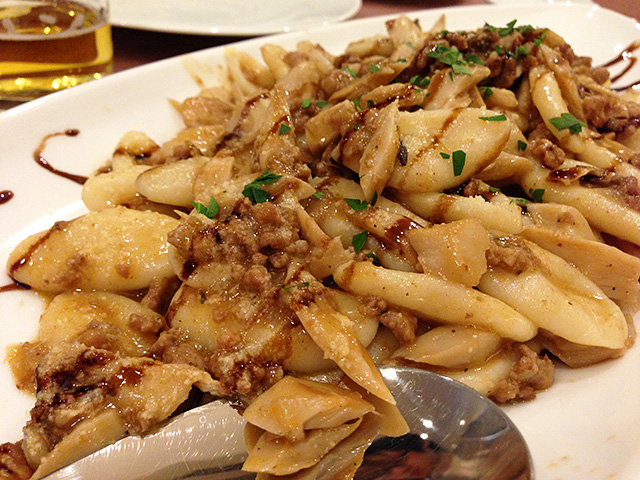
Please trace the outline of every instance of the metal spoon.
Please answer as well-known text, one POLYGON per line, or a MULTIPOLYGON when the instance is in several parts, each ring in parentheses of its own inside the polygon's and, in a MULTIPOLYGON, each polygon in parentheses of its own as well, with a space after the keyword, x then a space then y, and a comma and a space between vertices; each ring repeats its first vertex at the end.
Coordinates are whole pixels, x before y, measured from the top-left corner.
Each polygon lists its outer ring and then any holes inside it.
MULTIPOLYGON (((355 476, 355 480, 533 480, 533 468, 529 452, 521 434, 500 408, 473 390, 453 380, 423 370, 386 366, 379 368, 411 429, 410 434, 397 438, 384 437, 375 441, 367 451, 362 465, 355 476)), ((212 402, 179 415, 156 433, 143 437, 128 437, 47 476, 45 480, 98 479, 102 480, 145 479, 163 480, 194 479, 227 480, 231 479, 246 480, 254 479, 255 475, 240 470, 246 454, 243 438, 244 419, 230 406, 222 402, 212 402)))

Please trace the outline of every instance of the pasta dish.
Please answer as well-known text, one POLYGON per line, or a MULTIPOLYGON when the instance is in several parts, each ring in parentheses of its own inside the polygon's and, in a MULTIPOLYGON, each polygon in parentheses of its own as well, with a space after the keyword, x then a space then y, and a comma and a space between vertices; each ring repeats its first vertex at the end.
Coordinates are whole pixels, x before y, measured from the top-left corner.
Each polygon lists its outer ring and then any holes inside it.
POLYGON ((35 339, 12 346, 7 354, 18 388, 36 396, 21 442, 0 444, 0 479, 37 479, 126 436, 147 434, 177 412, 219 397, 240 404, 247 423, 245 438, 248 454, 243 468, 261 479, 351 479, 368 446, 378 435, 401 436, 408 428, 376 366, 386 364, 423 368, 457 379, 499 403, 530 401, 554 383, 554 361, 578 368, 622 356, 636 340, 633 319, 640 302, 640 187, 640 99, 637 92, 612 90, 608 71, 576 53, 556 31, 526 24, 484 25, 472 31, 447 31, 443 19, 428 30, 405 16, 387 22, 387 34, 352 41, 338 56, 306 40, 290 51, 272 43, 262 47, 262 61, 229 48, 224 82, 173 104, 186 125, 174 138, 160 145, 141 131, 125 133, 108 163, 84 183, 81 197, 89 213, 22 240, 9 257, 6 268, 12 279, 48 297, 35 339))

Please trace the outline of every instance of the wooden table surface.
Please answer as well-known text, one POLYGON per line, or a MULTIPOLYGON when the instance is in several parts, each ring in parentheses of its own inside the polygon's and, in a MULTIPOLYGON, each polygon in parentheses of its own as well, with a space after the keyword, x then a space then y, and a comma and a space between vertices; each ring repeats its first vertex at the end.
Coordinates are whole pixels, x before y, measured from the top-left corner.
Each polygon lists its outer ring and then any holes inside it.
MULTIPOLYGON (((181 54, 195 51, 236 41, 238 37, 185 35, 145 31, 113 27, 114 51, 114 71, 122 71, 140 65, 181 54)), ((441 0, 430 2, 423 0, 364 0, 362 8, 353 18, 361 18, 387 14, 398 14, 430 7, 441 7, 485 4, 484 0, 441 0)), ((594 0, 597 4, 634 18, 640 22, 640 0, 594 0)))

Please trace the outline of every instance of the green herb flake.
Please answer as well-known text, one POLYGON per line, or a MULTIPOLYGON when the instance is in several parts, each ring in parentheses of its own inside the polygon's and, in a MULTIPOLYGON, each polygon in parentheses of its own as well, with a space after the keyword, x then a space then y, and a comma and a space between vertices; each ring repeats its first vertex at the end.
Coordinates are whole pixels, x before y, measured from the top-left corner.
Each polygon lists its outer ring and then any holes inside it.
POLYGON ((212 219, 219 213, 220 207, 216 199, 212 196, 207 207, 202 204, 198 202, 191 202, 197 212, 206 216, 211 219, 212 219))
POLYGON ((478 87, 480 91, 482 94, 483 99, 486 99, 490 97, 493 93, 493 91, 491 87, 485 86, 480 86, 482 87, 478 87))
POLYGON ((366 256, 367 257, 371 259, 372 259, 372 263, 376 266, 380 266, 380 263, 375 253, 367 253, 366 256))
POLYGON ((498 32, 501 37, 504 37, 515 32, 515 26, 517 22, 516 18, 513 20, 506 25, 508 26, 499 29, 498 32))
POLYGON ((353 236, 352 240, 352 244, 354 248, 356 253, 359 253, 362 249, 363 248, 368 237, 368 233, 366 230, 362 232, 353 236))
POLYGON ((403 43, 408 46, 409 46, 409 47, 414 49, 416 48, 415 44, 411 43, 413 42, 407 41, 403 43))
POLYGON ((545 29, 540 35, 537 39, 534 40, 534 45, 538 46, 542 45, 545 39, 547 31, 547 29, 545 29))
POLYGON ((291 127, 283 123, 281 125, 280 123, 279 134, 280 135, 282 135, 290 131, 291 129, 291 127))
POLYGON ((505 121, 508 119, 507 118, 504 114, 500 114, 500 115, 491 116, 483 117, 479 117, 479 119, 486 121, 491 121, 489 122, 496 121, 505 121))
POLYGON ((449 159, 450 158, 450 154, 444 153, 445 152, 440 152, 440 154, 441 158, 445 159, 449 159))
POLYGON ((321 200, 324 194, 324 192, 315 192, 313 195, 316 199, 321 200))
POLYGON ((354 127, 354 131, 355 129, 356 131, 360 129, 360 125, 358 124, 357 123, 354 127))
POLYGON ((252 182, 246 185, 242 191, 243 195, 251 200, 252 204, 263 203, 268 201, 270 197, 268 193, 262 189, 262 186, 273 183, 283 176, 272 174, 268 168, 267 170, 252 182))
POLYGON ((468 67, 468 62, 463 57, 461 52, 454 46, 449 48, 439 43, 434 51, 427 53, 428 57, 437 59, 442 63, 451 67, 454 73, 459 74, 472 75, 472 74, 468 67))
POLYGON ((396 60, 397 62, 402 63, 407 63, 407 59, 403 58, 400 58, 396 60))
POLYGON ((523 152, 525 151, 527 147, 527 143, 521 140, 518 140, 517 145, 518 150, 523 152))
POLYGON ((309 98, 304 98, 303 100, 302 98, 301 106, 302 108, 306 108, 310 107, 313 102, 313 100, 309 98))
POLYGON ((461 150, 457 150, 452 153, 452 158, 453 170, 454 176, 460 176, 464 168, 466 159, 466 153, 461 150))
POLYGON ((529 25, 522 25, 517 28, 517 29, 520 33, 524 35, 526 33, 534 31, 534 30, 533 26, 529 25))
POLYGON ((500 189, 496 187, 490 186, 489 189, 490 192, 495 193, 501 192, 500 191, 500 189))
POLYGON ((369 107, 369 108, 374 106, 375 104, 376 103, 372 100, 367 100, 367 107, 369 107))
POLYGON ((357 211, 366 209, 368 207, 368 203, 366 201, 353 198, 345 198, 344 200, 352 209, 357 211))
POLYGON ((484 63, 477 54, 473 53, 474 54, 468 54, 468 55, 464 57, 465 61, 470 64, 480 65, 484 65, 484 63))
POLYGON ((357 73, 352 69, 349 67, 342 67, 342 69, 341 70, 346 72, 353 77, 356 78, 358 77, 357 73))
POLYGON ((526 56, 530 54, 530 53, 529 49, 525 46, 521 45, 517 47, 513 53, 513 57, 516 59, 521 56, 526 56))
POLYGON ((425 77, 422 77, 418 75, 414 75, 409 79, 409 83, 412 85, 420 87, 425 87, 429 85, 430 83, 430 79, 425 77))
POLYGON ((586 127, 586 124, 582 123, 571 114, 569 113, 564 113, 559 117, 552 118, 548 121, 559 131, 567 129, 573 134, 581 133, 583 127, 586 127))
POLYGON ((371 206, 375 206, 376 202, 377 204, 378 196, 378 192, 376 191, 375 190, 372 198, 371 205, 371 206))
POLYGON ((276 287, 283 290, 287 290, 295 288, 300 288, 307 287, 311 284, 308 282, 304 282, 300 285, 292 285, 286 286, 280 285, 276 285, 276 287))
POLYGON ((327 102, 325 101, 317 101, 316 104, 317 107, 321 109, 325 108, 327 106, 327 102))
POLYGON ((457 74, 472 75, 472 73, 467 66, 459 64, 455 64, 451 65, 453 72, 453 73, 457 74))
POLYGON ((374 73, 378 72, 382 70, 380 66, 373 64, 371 64, 369 68, 369 73, 374 73))
POLYGON ((361 104, 360 103, 360 99, 353 99, 352 102, 356 110, 356 111, 361 110, 362 110, 361 104))
POLYGON ((543 196, 545 192, 545 189, 530 189, 529 192, 534 201, 538 203, 542 203, 543 201, 543 196))

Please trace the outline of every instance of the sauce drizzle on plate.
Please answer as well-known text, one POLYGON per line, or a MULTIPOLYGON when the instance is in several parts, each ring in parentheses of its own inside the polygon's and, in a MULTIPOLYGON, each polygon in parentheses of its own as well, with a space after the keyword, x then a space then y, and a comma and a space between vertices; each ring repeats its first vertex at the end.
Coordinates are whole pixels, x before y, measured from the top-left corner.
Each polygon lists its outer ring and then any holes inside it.
POLYGON ((70 180, 81 185, 83 185, 89 178, 85 176, 77 175, 62 171, 52 166, 42 155, 43 152, 48 140, 54 137, 63 135, 70 136, 75 136, 79 134, 79 130, 75 129, 69 129, 65 131, 53 133, 46 136, 44 138, 34 152, 33 157, 37 164, 54 174, 70 180))

